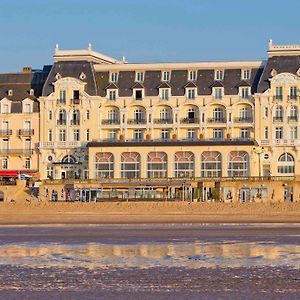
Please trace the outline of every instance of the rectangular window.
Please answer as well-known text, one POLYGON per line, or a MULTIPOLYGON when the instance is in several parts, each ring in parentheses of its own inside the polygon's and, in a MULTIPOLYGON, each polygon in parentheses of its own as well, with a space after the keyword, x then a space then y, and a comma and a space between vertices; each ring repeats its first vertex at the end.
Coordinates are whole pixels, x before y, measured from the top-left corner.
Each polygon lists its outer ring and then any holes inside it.
POLYGON ((2 162, 0 163, 2 163, 1 167, 3 168, 1 169, 8 169, 8 159, 6 158, 2 158, 2 162))
POLYGON ((268 127, 265 127, 264 130, 264 139, 269 139, 269 131, 268 127))
POLYGON ((144 73, 142 72, 136 72, 136 74, 135 81, 138 82, 143 82, 144 80, 144 73))
POLYGON ((290 130, 290 139, 293 140, 297 139, 298 137, 297 127, 291 127, 290 130))
POLYGON ((161 89, 161 99, 164 100, 168 100, 169 98, 169 89, 161 89))
POLYGON ((89 120, 90 118, 90 110, 87 110, 86 113, 86 119, 89 120))
POLYGON ((64 90, 60 90, 59 101, 60 104, 65 104, 66 102, 66 91, 64 90))
POLYGON ((223 89, 221 88, 215 88, 214 91, 214 95, 215 99, 222 99, 223 89))
POLYGON ((213 129, 213 139, 216 140, 223 140, 224 138, 224 130, 221 128, 215 128, 217 129, 213 129))
POLYGON ((248 87, 245 87, 241 88, 241 97, 244 99, 248 99, 250 96, 250 88, 248 87))
POLYGON ((290 99, 292 100, 296 100, 297 98, 297 87, 295 86, 291 87, 290 88, 290 99))
POLYGON ((142 100, 143 96, 143 94, 142 90, 135 90, 135 100, 142 100))
POLYGON ((283 139, 283 127, 276 127, 275 130, 275 138, 278 139, 283 139))
POLYGON ((280 85, 280 87, 276 87, 276 91, 275 98, 277 100, 282 100, 283 98, 283 89, 280 85))
POLYGON ((116 90, 110 90, 109 93, 109 100, 113 100, 112 101, 116 100, 116 90))
POLYGON ((79 100, 79 90, 74 90, 73 93, 73 99, 75 100, 79 100))
POLYGON ((107 132, 107 136, 108 140, 111 140, 112 141, 117 139, 117 132, 113 130, 111 130, 107 132))
POLYGON ((170 72, 168 71, 164 71, 162 74, 162 81, 170 81, 170 72))
POLYGON ((111 73, 110 74, 110 82, 115 83, 118 81, 118 73, 114 72, 113 72, 111 73))
POLYGON ((25 169, 31 169, 31 162, 30 158, 26 158, 25 161, 25 169))
POLYGON ((223 71, 221 70, 216 70, 215 73, 215 80, 218 80, 219 81, 223 80, 223 71))
POLYGON ((246 70, 242 70, 242 80, 249 80, 250 78, 250 70, 248 69, 244 69, 246 70))
POLYGON ((32 112, 31 109, 31 104, 25 104, 24 107, 24 113, 31 113, 32 112))
POLYGON ((47 172, 46 170, 47 174, 47 178, 52 179, 54 178, 54 167, 53 166, 49 166, 48 168, 47 166, 47 172))
POLYGON ((170 133, 168 129, 162 129, 161 132, 161 138, 162 140, 166 140, 170 139, 170 133))
POLYGON ((187 140, 195 140, 196 136, 196 134, 195 129, 188 129, 187 132, 187 140))
POLYGON ((241 128, 240 131, 240 138, 244 140, 248 140, 250 137, 250 132, 248 128, 241 128))
POLYGON ((60 129, 59 132, 59 141, 66 141, 66 130, 64 129, 60 129))
POLYGON ((52 129, 48 130, 48 141, 51 142, 52 142, 52 130, 50 130, 52 129))
POLYGON ((264 110, 264 117, 267 118, 269 114, 269 112, 268 107, 265 107, 264 110))
POLYGON ((78 129, 74 129, 73 132, 73 140, 76 141, 80 141, 80 130, 78 129))
POLYGON ((189 74, 188 79, 190 81, 195 81, 197 79, 197 75, 196 71, 189 71, 188 76, 189 74))
POLYGON ((86 141, 89 141, 90 139, 90 131, 88 128, 86 131, 86 141))
POLYGON ((1 112, 5 114, 9 113, 9 105, 7 104, 2 104, 2 111, 1 112))
POLYGON ((133 134, 133 138, 135 141, 139 141, 143 140, 143 130, 134 130, 133 134))
POLYGON ((193 87, 192 89, 187 89, 187 99, 193 100, 194 98, 195 100, 196 91, 193 87))

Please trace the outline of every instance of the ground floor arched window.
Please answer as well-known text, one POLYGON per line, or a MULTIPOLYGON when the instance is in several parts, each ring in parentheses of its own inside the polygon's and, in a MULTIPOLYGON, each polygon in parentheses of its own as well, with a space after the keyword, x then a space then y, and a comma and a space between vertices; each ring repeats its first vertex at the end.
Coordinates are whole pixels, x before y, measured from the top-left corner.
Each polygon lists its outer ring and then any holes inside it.
POLYGON ((245 177, 249 176, 250 171, 249 168, 249 156, 247 152, 245 151, 232 151, 229 153, 228 162, 228 176, 231 177, 245 177))
POLYGON ((108 152, 100 152, 95 154, 95 164, 94 166, 95 178, 113 178, 114 176, 114 157, 112 153, 108 152))
POLYGON ((294 175, 295 171, 295 164, 293 155, 292 155, 288 153, 284 153, 279 157, 278 162, 278 172, 279 174, 290 175, 294 175))
POLYGON ((175 177, 179 178, 182 177, 182 178, 187 177, 194 177, 194 164, 195 160, 194 155, 192 152, 188 151, 180 151, 175 153, 175 177))
POLYGON ((222 175, 222 157, 220 152, 216 151, 204 151, 201 155, 201 176, 204 177, 221 177, 222 175))
POLYGON ((140 176, 140 170, 141 158, 139 153, 135 152, 123 152, 121 155, 121 178, 139 178, 140 176))
POLYGON ((149 152, 147 156, 147 172, 148 178, 166 178, 167 176, 167 154, 164 152, 149 152))

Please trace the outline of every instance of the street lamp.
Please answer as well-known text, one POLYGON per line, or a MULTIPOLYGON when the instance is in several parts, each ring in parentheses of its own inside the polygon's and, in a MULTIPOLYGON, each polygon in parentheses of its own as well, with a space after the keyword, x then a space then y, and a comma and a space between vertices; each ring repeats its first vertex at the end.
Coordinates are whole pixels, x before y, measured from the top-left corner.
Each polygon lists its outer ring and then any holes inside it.
POLYGON ((261 177, 261 156, 264 152, 265 153, 264 147, 259 147, 255 148, 254 146, 253 151, 253 152, 257 154, 258 155, 259 171, 259 177, 261 177))

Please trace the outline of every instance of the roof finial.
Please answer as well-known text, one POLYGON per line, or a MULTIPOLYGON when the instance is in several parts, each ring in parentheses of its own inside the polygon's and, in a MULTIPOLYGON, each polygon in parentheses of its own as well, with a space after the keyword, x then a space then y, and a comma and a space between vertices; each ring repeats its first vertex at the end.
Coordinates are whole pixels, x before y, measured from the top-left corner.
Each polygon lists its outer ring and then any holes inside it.
POLYGON ((123 63, 127 62, 126 61, 126 59, 124 55, 122 58, 123 63))
POLYGON ((88 45, 88 50, 91 51, 92 49, 92 44, 90 42, 88 45))
POLYGON ((273 40, 271 39, 269 39, 269 48, 273 46, 273 40))
POLYGON ((55 46, 55 51, 59 50, 59 45, 57 43, 55 46))

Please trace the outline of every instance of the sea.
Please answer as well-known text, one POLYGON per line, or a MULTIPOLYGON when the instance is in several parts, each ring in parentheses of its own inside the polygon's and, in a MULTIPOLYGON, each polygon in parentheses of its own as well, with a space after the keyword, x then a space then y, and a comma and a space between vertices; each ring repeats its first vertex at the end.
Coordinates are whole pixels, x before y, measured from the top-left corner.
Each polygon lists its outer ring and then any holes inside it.
POLYGON ((113 225, 97 226, 93 225, 77 226, 58 225, 54 226, 0 226, 0 299, 157 299, 300 299, 300 224, 265 224, 197 224, 113 225))

